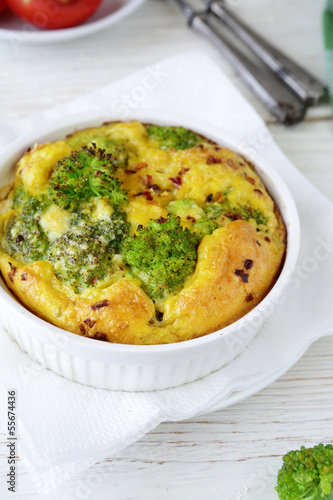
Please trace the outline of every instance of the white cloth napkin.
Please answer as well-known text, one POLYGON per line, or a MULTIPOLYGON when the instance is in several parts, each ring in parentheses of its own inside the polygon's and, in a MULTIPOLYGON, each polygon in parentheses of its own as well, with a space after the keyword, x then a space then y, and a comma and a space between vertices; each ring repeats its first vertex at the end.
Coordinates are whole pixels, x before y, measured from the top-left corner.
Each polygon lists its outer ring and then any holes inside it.
POLYGON ((171 110, 214 126, 229 136, 233 136, 253 153, 257 151, 273 165, 287 183, 296 201, 300 215, 302 236, 300 257, 294 277, 284 296, 255 339, 239 357, 218 371, 203 379, 174 389, 147 393, 130 393, 101 390, 71 382, 43 369, 20 350, 4 331, 0 332, 0 384, 4 391, 15 388, 18 394, 18 444, 20 456, 39 493, 45 493, 97 461, 102 460, 137 440, 162 421, 177 421, 225 407, 256 392, 280 376, 300 357, 314 340, 333 332, 332 304, 333 300, 333 205, 304 178, 277 147, 261 119, 211 60, 202 52, 189 52, 172 57, 100 90, 53 109, 14 123, 0 123, 0 147, 43 122, 47 123, 66 114, 72 114, 95 109, 109 110, 110 120, 114 111, 121 111, 124 120, 129 110, 138 109, 171 110))

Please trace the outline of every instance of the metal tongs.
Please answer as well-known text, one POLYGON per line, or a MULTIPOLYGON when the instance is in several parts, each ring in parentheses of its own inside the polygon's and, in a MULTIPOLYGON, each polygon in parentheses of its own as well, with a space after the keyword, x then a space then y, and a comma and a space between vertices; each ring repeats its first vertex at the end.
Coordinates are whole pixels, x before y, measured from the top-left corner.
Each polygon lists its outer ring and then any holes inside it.
POLYGON ((240 76, 275 117, 284 124, 289 125, 299 122, 304 118, 307 108, 316 104, 328 98, 328 90, 326 86, 255 33, 235 16, 220 0, 208 1, 207 9, 202 12, 197 12, 187 3, 183 0, 175 0, 182 10, 190 27, 203 34, 216 45, 219 50, 224 54, 240 76), (270 70, 259 66, 246 57, 228 38, 221 30, 216 28, 213 23, 212 15, 222 21, 224 25, 228 27, 270 70))

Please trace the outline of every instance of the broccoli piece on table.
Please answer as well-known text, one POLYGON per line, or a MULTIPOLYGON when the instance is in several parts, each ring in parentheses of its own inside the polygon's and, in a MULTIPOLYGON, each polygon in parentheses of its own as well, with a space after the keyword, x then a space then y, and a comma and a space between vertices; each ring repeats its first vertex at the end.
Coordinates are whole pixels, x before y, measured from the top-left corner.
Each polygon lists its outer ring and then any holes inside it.
POLYGON ((288 452, 283 458, 283 464, 278 473, 277 485, 276 489, 279 495, 280 500, 333 500, 333 446, 329 444, 325 446, 320 444, 311 448, 301 447, 300 450, 288 452))
POLYGON ((66 233, 57 239, 50 245, 49 258, 54 267, 56 276, 62 281, 74 288, 76 293, 81 293, 88 287, 93 285, 105 278, 108 272, 113 266, 113 258, 115 253, 119 252, 123 238, 128 235, 129 227, 125 214, 121 212, 115 212, 111 217, 104 219, 93 224, 86 223, 82 226, 78 225, 74 226, 66 233))
POLYGON ((186 277, 192 273, 196 264, 197 254, 196 247, 198 238, 187 229, 183 230, 180 224, 180 218, 170 213, 166 219, 162 217, 156 220, 150 220, 147 227, 139 226, 134 237, 125 239, 123 247, 125 262, 132 267, 133 272, 142 280, 142 287, 152 299, 163 298, 168 294, 176 293, 182 286, 186 277))
POLYGON ((76 210, 81 206, 83 202, 87 202, 93 197, 104 197, 108 199, 111 205, 117 208, 122 204, 127 203, 127 198, 125 193, 121 188, 120 182, 114 175, 117 168, 113 160, 112 155, 106 154, 103 150, 97 149, 94 144, 91 148, 84 147, 80 150, 72 153, 58 162, 50 178, 49 185, 49 194, 53 201, 61 207, 67 209, 76 210))
POLYGON ((175 127, 161 126, 149 125, 147 129, 148 136, 152 139, 156 141, 161 149, 169 149, 184 150, 193 148, 200 143, 200 137, 194 133, 182 127, 175 127))

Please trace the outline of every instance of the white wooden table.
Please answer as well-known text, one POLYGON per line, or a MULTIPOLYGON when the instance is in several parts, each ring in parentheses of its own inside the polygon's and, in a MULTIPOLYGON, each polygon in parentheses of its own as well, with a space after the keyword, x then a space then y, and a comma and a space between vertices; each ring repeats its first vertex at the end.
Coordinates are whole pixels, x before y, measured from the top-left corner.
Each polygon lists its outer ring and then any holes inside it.
MULTIPOLYGON (((92 500, 150 500, 165 499, 172 500, 237 499, 264 500, 277 499, 273 489, 280 458, 287 450, 306 444, 332 441, 333 390, 333 336, 315 343, 297 364, 278 381, 251 398, 230 408, 183 422, 162 424, 139 441, 115 456, 95 466, 46 496, 47 500, 87 499, 92 500)), ((235 75, 226 61, 204 40, 185 27, 183 18, 175 7, 163 0, 148 0, 140 9, 119 24, 94 36, 60 45, 31 46, 22 44, 19 48, 0 42, 0 121, 17 119, 51 107, 116 80, 146 65, 183 50, 199 48, 209 53, 266 120, 277 143, 308 179, 333 200, 333 125, 329 106, 325 105, 312 110, 304 122, 292 128, 275 127, 271 118, 235 75)), ((325 79, 321 23, 322 2, 309 0, 231 0, 235 10, 262 34, 321 78, 325 79)), ((2 497, 34 500, 39 498, 22 465, 19 466, 18 494, 9 493, 2 497)), ((4 435, 4 426, 0 426, 0 440, 4 435)), ((2 480, 6 472, 1 469, 2 480)))

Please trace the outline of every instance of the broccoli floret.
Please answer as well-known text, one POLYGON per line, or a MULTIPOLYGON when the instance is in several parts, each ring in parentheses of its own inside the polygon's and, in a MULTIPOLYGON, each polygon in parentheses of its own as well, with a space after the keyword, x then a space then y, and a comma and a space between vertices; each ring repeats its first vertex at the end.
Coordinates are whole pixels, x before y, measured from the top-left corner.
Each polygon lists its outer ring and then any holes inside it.
POLYGON ((257 225, 266 225, 269 218, 268 217, 264 217, 260 210, 251 208, 250 206, 237 206, 231 205, 227 199, 219 203, 206 203, 203 208, 205 212, 207 217, 211 219, 217 219, 223 216, 235 220, 240 219, 248 221, 251 219, 254 219, 257 225))
POLYGON ((117 208, 122 204, 127 203, 127 198, 120 186, 120 182, 114 175, 117 168, 111 155, 107 154, 102 150, 98 149, 94 144, 91 148, 84 147, 80 150, 72 153, 58 162, 50 178, 49 185, 49 194, 55 203, 61 207, 66 209, 77 210, 81 206, 83 202, 87 202, 93 197, 106 197, 112 205, 117 208))
POLYGON ((27 262, 31 262, 45 259, 49 246, 49 241, 47 235, 38 222, 46 208, 50 204, 50 200, 43 194, 38 197, 29 199, 24 206, 22 212, 15 217, 8 228, 5 245, 6 249, 10 254, 22 259, 27 262))
POLYGON ((60 280, 74 288, 76 293, 82 292, 89 286, 93 285, 100 280, 104 279, 108 272, 113 266, 113 258, 115 253, 119 252, 123 238, 128 235, 129 225, 123 212, 116 212, 110 217, 92 224, 85 223, 82 227, 79 223, 74 226, 66 233, 54 241, 50 247, 49 258, 54 267, 56 275, 60 280))
POLYGON ((257 209, 251 211, 251 218, 255 219, 257 225, 266 225, 267 221, 268 221, 269 217, 264 217, 262 213, 257 209))
POLYGON ((196 264, 197 253, 196 248, 198 238, 187 229, 183 230, 180 224, 180 218, 170 213, 167 218, 162 218, 155 220, 150 220, 147 227, 139 226, 134 236, 125 240, 123 247, 125 262, 132 267, 133 273, 141 278, 143 288, 152 299, 163 298, 168 294, 175 293, 181 289, 186 277, 192 273, 196 264))
POLYGON ((129 155, 129 151, 124 145, 117 142, 107 137, 103 136, 91 136, 88 132, 83 132, 79 134, 68 139, 68 144, 73 150, 78 150, 84 146, 91 147, 95 144, 97 149, 104 150, 106 154, 111 154, 113 162, 118 168, 126 168, 128 164, 129 155))
POLYGON ((172 213, 180 217, 182 221, 189 221, 192 225, 191 229, 197 237, 197 241, 200 242, 205 235, 211 234, 218 226, 215 220, 207 218, 205 211, 199 206, 198 206, 194 200, 189 198, 185 198, 185 199, 174 201, 167 206, 167 210, 172 213))
POLYGON ((182 127, 167 127, 151 125, 147 127, 147 132, 149 137, 154 140, 158 143, 161 149, 168 149, 172 148, 178 150, 184 150, 193 148, 200 143, 200 138, 194 133, 182 127))
POLYGON ((26 203, 30 198, 29 194, 28 194, 24 185, 21 185, 14 190, 13 197, 13 205, 14 209, 16 209, 20 207, 26 203))
POLYGON ((267 221, 268 221, 268 217, 264 217, 262 213, 258 209, 254 209, 248 206, 243 206, 245 207, 232 208, 232 212, 235 214, 236 218, 240 218, 247 221, 251 219, 254 219, 257 225, 262 225, 260 224, 266 225, 267 221))
POLYGON ((212 202, 213 203, 206 203, 203 207, 207 217, 210 219, 216 219, 222 216, 223 213, 227 212, 230 208, 230 203, 229 205, 227 201, 222 204, 220 203, 216 203, 212 202))
POLYGON ((279 471, 278 476, 276 489, 279 495, 280 500, 333 500, 333 447, 331 444, 327 445, 320 444, 312 448, 306 448, 303 446, 300 450, 288 452, 283 458, 283 465, 279 471))
POLYGON ((197 219, 198 218, 205 217, 205 213, 203 209, 199 206, 196 203, 193 199, 187 198, 183 198, 185 199, 177 200, 172 202, 167 206, 167 210, 171 213, 185 219, 188 217, 197 219))
POLYGON ((226 197, 222 202, 206 202, 202 207, 198 206, 194 200, 189 198, 186 198, 181 200, 173 201, 166 207, 168 211, 180 217, 184 221, 189 220, 193 224, 191 228, 200 242, 204 236, 212 234, 214 230, 223 225, 222 218, 227 218, 232 220, 236 220, 240 219, 248 221, 253 218, 257 225, 266 224, 268 219, 263 216, 259 210, 255 210, 248 206, 232 206, 226 197))
POLYGON ((122 249, 123 239, 128 236, 130 227, 130 225, 127 219, 126 213, 119 211, 115 211, 112 216, 102 220, 98 221, 94 226, 97 234, 99 238, 106 238, 108 242, 106 249, 109 252, 120 253, 122 249))
POLYGON ((212 234, 214 230, 218 228, 219 227, 217 223, 214 219, 208 219, 202 218, 202 219, 195 220, 197 221, 193 224, 193 230, 197 236, 199 241, 201 241, 204 236, 212 234))
POLYGON ((115 254, 121 251, 122 239, 129 234, 129 224, 124 212, 115 210, 111 216, 93 223, 89 222, 89 216, 82 212, 72 213, 70 218, 71 226, 69 231, 51 243, 46 233, 40 224, 40 220, 46 208, 53 202, 44 194, 36 198, 30 198, 24 206, 21 213, 16 216, 11 223, 6 234, 5 247, 9 254, 28 262, 32 262, 40 260, 48 260, 53 264, 57 277, 64 282, 74 288, 77 293, 81 292, 90 285, 96 284, 97 280, 103 279, 112 267, 112 261, 115 254))

